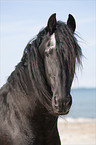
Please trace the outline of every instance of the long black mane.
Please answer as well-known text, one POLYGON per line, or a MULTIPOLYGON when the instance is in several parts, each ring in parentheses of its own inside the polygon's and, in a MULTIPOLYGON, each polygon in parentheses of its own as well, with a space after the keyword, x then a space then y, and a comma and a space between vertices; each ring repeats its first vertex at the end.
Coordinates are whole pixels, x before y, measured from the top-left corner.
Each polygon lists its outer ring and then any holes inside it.
MULTIPOLYGON (((70 78, 73 78, 74 78, 75 70, 77 64, 82 65, 82 61, 81 60, 82 56, 82 52, 80 47, 77 42, 77 39, 75 38, 73 33, 69 27, 63 22, 59 21, 57 25, 57 30, 55 34, 56 34, 56 42, 57 54, 59 58, 61 66, 62 73, 62 77, 61 79, 63 84, 64 80, 66 79, 66 81, 65 85, 67 86, 68 84, 69 86, 68 81, 70 80, 71 80, 71 85, 73 80, 74 79, 71 79, 70 78), (64 71, 64 70, 65 68, 67 72, 67 76, 69 73, 69 80, 65 78, 64 71)), ((69 88, 71 87, 70 85, 69 88)), ((67 87, 66 88, 67 90, 67 87)))
POLYGON ((39 47, 43 39, 47 32, 47 30, 46 28, 41 31, 40 31, 35 40, 34 39, 30 41, 29 42, 26 47, 24 51, 24 53, 20 63, 16 66, 14 73, 13 71, 12 73, 8 79, 8 82, 10 85, 15 94, 17 95, 17 91, 15 91, 15 87, 17 87, 19 92, 19 94, 30 95, 30 94, 33 95, 35 94, 35 97, 37 97, 41 103, 45 106, 46 106, 47 109, 51 110, 51 104, 50 106, 51 98, 52 94, 50 86, 47 83, 45 73, 44 65, 44 61, 41 56, 39 51, 39 47))
MULTIPOLYGON (((28 95, 34 92, 35 92, 35 95, 44 106, 46 106, 47 109, 51 110, 51 104, 50 106, 51 98, 52 94, 51 89, 46 80, 45 70, 44 65, 44 61, 41 56, 39 51, 39 47, 42 41, 47 33, 47 28, 44 28, 37 36, 35 40, 34 39, 30 41, 29 42, 26 47, 24 51, 24 53, 20 63, 17 65, 15 70, 8 79, 8 82, 15 92, 15 87, 18 87, 18 89, 20 93, 25 93, 23 94, 28 95), (27 86, 26 84, 27 81, 27 86), (29 79, 28 77, 29 75, 29 79)), ((76 60, 75 62, 81 64, 81 58, 82 54, 81 49, 78 44, 77 41, 72 32, 66 24, 62 22, 58 21, 57 24, 57 29, 55 30, 56 40, 57 51, 59 59, 61 64, 62 70, 63 71, 64 62, 67 62, 68 64, 68 68, 69 72, 73 72, 74 74, 74 70, 71 70, 74 68, 74 60, 76 60)), ((15 93, 17 93, 16 91, 15 93)))

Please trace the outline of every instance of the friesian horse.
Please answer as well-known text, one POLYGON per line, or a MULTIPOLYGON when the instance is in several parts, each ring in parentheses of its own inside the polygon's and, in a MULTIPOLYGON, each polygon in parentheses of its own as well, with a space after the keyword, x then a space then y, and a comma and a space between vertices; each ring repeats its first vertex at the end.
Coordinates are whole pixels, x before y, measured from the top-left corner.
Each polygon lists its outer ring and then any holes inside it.
POLYGON ((81 65, 81 60, 82 52, 80 48, 74 35, 76 24, 74 17, 70 13, 66 23, 56 20, 56 14, 52 14, 49 19, 46 27, 41 31, 40 31, 35 39, 30 40, 26 47, 22 58, 20 62, 15 68, 15 69, 9 77, 5 85, 1 88, 0 93, 0 145, 61 145, 57 126, 58 115, 66 115, 69 111, 72 103, 72 98, 70 94, 72 82, 74 77, 76 64, 77 62, 81 65))

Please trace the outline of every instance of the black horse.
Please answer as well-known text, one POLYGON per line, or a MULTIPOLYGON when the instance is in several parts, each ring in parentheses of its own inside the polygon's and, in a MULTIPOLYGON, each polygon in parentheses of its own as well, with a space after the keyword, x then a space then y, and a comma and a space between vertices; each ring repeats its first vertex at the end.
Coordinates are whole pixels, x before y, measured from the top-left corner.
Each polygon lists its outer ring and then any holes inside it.
POLYGON ((75 20, 73 16, 69 14, 68 18, 67 23, 62 22, 56 20, 56 14, 54 14, 49 18, 47 26, 37 35, 37 38, 30 41, 25 48, 23 56, 20 62, 12 73, 8 79, 6 84, 1 88, 0 93, 0 145, 61 145, 60 141, 57 126, 57 120, 59 115, 64 115, 68 113, 70 109, 72 102, 72 98, 70 94, 71 87, 75 72, 75 67, 77 62, 81 63, 81 59, 82 53, 81 49, 77 43, 75 36, 74 38, 74 33, 76 26, 75 20))

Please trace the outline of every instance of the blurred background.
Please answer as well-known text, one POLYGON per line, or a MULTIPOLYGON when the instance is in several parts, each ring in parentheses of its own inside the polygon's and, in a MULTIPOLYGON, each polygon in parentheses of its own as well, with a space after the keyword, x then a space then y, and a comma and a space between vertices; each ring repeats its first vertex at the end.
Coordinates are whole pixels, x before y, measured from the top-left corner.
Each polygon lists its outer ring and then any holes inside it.
POLYGON ((49 1, 44 1, 38 0, 40 1, 22 0, 8 0, 10 1, 5 0, 1 0, 0 3, 0 36, 1 34, 0 41, 0 87, 5 83, 8 77, 15 68, 15 67, 19 61, 20 62, 25 47, 29 41, 31 39, 37 35, 41 29, 45 27, 47 25, 47 21, 51 14, 56 13, 57 20, 61 20, 62 21, 67 22, 68 14, 72 14, 74 17, 76 21, 76 29, 75 33, 79 35, 79 37, 75 36, 78 40, 79 45, 81 46, 84 57, 82 59, 82 66, 84 67, 77 67, 76 69, 76 73, 72 87, 73 105, 71 110, 69 114, 70 117, 87 117, 96 118, 96 111, 95 113, 96 107, 96 53, 96 1, 94 0, 77 0, 79 1, 72 0, 58 1, 52 0, 54 1, 47 0, 49 1))

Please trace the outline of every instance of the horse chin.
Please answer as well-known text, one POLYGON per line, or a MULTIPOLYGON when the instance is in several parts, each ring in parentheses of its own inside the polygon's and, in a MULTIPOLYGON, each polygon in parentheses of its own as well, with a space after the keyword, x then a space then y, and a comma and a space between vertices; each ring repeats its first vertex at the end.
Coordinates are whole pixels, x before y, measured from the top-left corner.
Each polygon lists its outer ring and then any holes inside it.
POLYGON ((58 109, 58 111, 54 109, 54 113, 56 116, 63 115, 67 115, 69 112, 69 110, 65 111, 61 110, 63 111, 59 111, 58 109))
POLYGON ((70 112, 68 111, 64 112, 60 112, 59 115, 66 115, 70 112))

